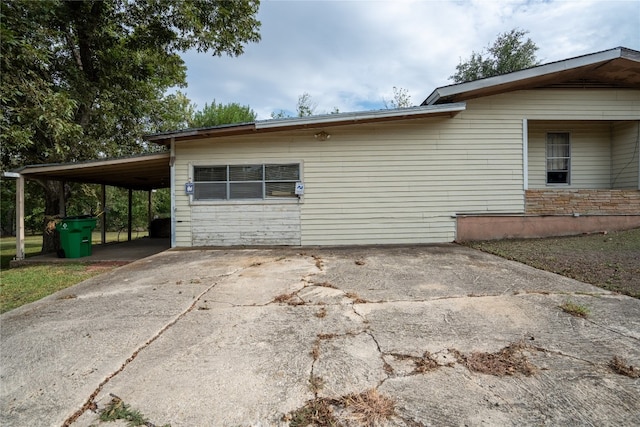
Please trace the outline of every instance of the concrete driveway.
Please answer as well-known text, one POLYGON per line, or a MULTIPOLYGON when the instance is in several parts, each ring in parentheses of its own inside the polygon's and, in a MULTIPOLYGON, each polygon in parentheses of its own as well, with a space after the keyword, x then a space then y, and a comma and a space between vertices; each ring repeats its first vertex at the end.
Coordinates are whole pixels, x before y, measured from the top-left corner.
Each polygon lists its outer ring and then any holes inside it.
POLYGON ((416 426, 461 425, 640 425, 640 380, 617 373, 608 366, 614 355, 637 367, 640 363, 640 300, 614 294, 582 283, 456 245, 342 249, 209 250, 169 251, 127 265, 1 316, 1 426, 125 426, 126 422, 107 423, 98 419, 98 413, 114 402, 142 413, 150 426, 266 426, 315 424, 416 426), (590 310, 588 318, 573 317, 558 307, 569 300, 590 310), (377 413, 382 420, 377 424, 372 421, 377 413), (394 414, 384 418, 385 407, 394 414))

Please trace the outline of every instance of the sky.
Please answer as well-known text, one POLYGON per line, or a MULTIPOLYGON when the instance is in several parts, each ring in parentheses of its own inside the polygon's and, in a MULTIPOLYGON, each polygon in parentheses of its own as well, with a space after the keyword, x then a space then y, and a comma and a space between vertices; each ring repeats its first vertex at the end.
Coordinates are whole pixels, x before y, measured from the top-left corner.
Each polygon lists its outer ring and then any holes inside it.
POLYGON ((640 51, 640 0, 545 0, 511 1, 485 0, 330 0, 318 1, 296 0, 262 0, 259 12, 261 42, 246 45, 244 54, 238 57, 216 56, 189 51, 183 55, 187 70, 187 88, 180 89, 200 109, 207 103, 237 103, 250 106, 261 120, 270 118, 272 112, 284 111, 293 116, 300 95, 308 92, 315 107, 314 114, 376 110, 384 108, 393 98, 393 87, 405 89, 413 105, 420 105, 436 87, 452 84, 450 77, 461 60, 467 60, 473 51, 481 52, 501 34, 516 28, 528 31, 527 35, 539 48, 535 55, 542 64, 622 46, 640 51))

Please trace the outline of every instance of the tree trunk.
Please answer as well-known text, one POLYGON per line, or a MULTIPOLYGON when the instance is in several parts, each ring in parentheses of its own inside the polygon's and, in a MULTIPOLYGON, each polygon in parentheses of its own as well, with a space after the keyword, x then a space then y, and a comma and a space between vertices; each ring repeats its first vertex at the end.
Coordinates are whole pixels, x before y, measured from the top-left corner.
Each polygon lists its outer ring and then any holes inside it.
POLYGON ((61 249, 59 234, 55 227, 57 220, 65 216, 64 195, 64 184, 59 181, 46 181, 39 182, 44 189, 45 205, 43 232, 43 241, 41 253, 47 253, 56 252, 61 249))

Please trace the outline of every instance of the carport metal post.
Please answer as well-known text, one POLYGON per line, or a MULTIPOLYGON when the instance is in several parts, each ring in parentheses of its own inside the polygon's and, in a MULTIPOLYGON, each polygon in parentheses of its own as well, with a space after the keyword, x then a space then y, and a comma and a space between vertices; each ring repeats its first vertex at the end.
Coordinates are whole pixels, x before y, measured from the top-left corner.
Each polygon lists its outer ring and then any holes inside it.
POLYGON ((3 175, 6 178, 16 179, 16 253, 15 260, 23 260, 25 257, 25 234, 24 211, 24 194, 25 182, 24 178, 21 174, 14 172, 4 172, 3 175))
POLYGON ((128 241, 132 241, 132 229, 131 231, 132 225, 132 191, 133 191, 130 187, 128 190, 128 241))
POLYGON ((25 225, 24 218, 25 220, 24 200, 25 178, 20 174, 16 174, 18 175, 16 183, 16 255, 15 260, 23 260, 25 257, 25 225))
POLYGON ((106 232, 107 220, 106 197, 106 184, 101 184, 102 195, 101 196, 102 200, 101 201, 102 205, 101 226, 101 243, 104 244, 106 243, 106 232))

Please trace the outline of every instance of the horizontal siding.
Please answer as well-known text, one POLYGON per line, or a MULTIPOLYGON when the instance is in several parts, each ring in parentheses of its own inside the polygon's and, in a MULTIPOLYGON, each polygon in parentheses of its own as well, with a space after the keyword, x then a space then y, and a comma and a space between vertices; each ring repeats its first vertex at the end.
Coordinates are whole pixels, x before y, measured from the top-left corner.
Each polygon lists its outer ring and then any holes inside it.
POLYGON ((487 118, 497 116, 503 117, 516 115, 533 120, 607 120, 637 120, 640 113, 640 90, 618 89, 586 89, 546 89, 519 91, 468 101, 468 109, 473 103, 477 102, 483 106, 482 112, 478 117, 487 118))
MULTIPOLYGON (((332 137, 326 141, 318 141, 312 136, 323 128, 279 132, 260 132, 253 135, 211 139, 177 144, 176 174, 179 187, 188 180, 192 164, 220 164, 286 162, 300 162, 303 166, 304 196, 300 204, 300 241, 302 245, 326 245, 447 242, 455 239, 455 219, 451 217, 457 213, 507 213, 524 211, 522 151, 522 120, 558 119, 595 120, 621 119, 640 112, 639 91, 609 90, 599 91, 594 99, 593 91, 552 90, 548 91, 524 91, 472 100, 467 103, 467 110, 455 116, 324 128, 332 137)), ((179 193, 176 199, 178 215, 191 230, 198 230, 192 241, 207 242, 227 237, 209 234, 206 215, 213 206, 190 206, 187 196, 179 193)), ((233 221, 231 212, 236 212, 236 225, 245 208, 229 204, 229 221, 233 221)), ((232 242, 240 236, 227 236, 232 242)), ((192 237, 181 237, 185 242, 192 237)))
POLYGON ((213 245, 217 246, 240 245, 300 245, 300 210, 298 204, 278 205, 274 204, 264 205, 249 204, 245 205, 234 205, 194 206, 192 210, 192 236, 194 246, 204 246, 213 245))
POLYGON ((188 179, 189 164, 220 164, 300 161, 303 165, 305 194, 301 207, 301 244, 306 245, 326 245, 392 243, 423 243, 452 241, 455 237, 455 221, 451 216, 459 212, 510 212, 523 210, 521 135, 521 123, 496 123, 459 121, 457 125, 452 126, 448 117, 382 125, 345 126, 327 129, 333 137, 323 143, 312 138, 316 130, 264 134, 257 138, 238 137, 212 143, 208 157, 203 154, 208 149, 204 143, 190 143, 179 149, 183 180, 188 179), (487 140, 478 139, 477 130, 481 126, 500 129, 487 140))
POLYGON ((561 187, 565 188, 606 189, 610 188, 611 176, 611 126, 609 122, 540 121, 529 121, 529 130, 528 160, 529 164, 529 189, 540 189, 547 188, 546 179, 546 132, 569 132, 571 148, 571 185, 561 187))
POLYGON ((640 189, 640 180, 639 176, 640 162, 640 122, 618 122, 613 125, 612 176, 612 188, 617 189, 640 189))

